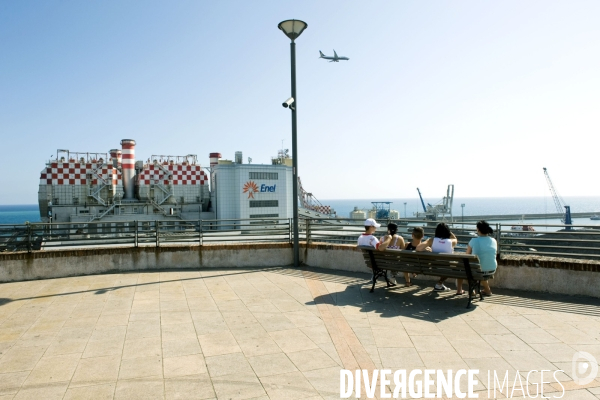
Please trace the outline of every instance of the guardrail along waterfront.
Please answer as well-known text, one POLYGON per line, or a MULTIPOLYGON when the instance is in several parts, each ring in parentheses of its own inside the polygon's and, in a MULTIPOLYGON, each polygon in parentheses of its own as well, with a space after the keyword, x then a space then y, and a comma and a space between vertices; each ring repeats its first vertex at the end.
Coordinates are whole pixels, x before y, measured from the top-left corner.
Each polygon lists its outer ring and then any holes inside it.
MULTIPOLYGON (((166 244, 257 243, 292 242, 292 220, 283 218, 241 219, 186 221, 133 221, 74 223, 38 223, 18 225, 0 225, 0 251, 35 251, 82 247, 103 247, 118 246, 123 247, 156 246, 166 244)), ((494 235, 499 245, 499 252, 503 254, 533 255, 600 260, 600 226, 574 225, 567 227, 562 225, 526 224, 493 224, 494 235)), ((309 243, 356 244, 357 237, 365 230, 361 221, 346 219, 302 219, 300 225, 300 240, 309 243)), ((477 234, 474 222, 447 223, 460 241, 454 252, 466 251, 468 241, 477 234)), ((375 236, 384 236, 387 222, 396 222, 399 226, 399 232, 406 240, 410 240, 412 227, 423 225, 403 220, 384 221, 375 236)), ((424 227, 426 238, 433 235, 436 223, 430 223, 424 227)))
POLYGON ((214 243, 255 242, 291 242, 292 238, 291 219, 271 218, 267 220, 247 219, 184 221, 123 221, 76 223, 38 223, 19 225, 0 225, 0 251, 30 251, 60 249, 71 247, 132 246, 159 246, 166 243, 197 244, 214 243))

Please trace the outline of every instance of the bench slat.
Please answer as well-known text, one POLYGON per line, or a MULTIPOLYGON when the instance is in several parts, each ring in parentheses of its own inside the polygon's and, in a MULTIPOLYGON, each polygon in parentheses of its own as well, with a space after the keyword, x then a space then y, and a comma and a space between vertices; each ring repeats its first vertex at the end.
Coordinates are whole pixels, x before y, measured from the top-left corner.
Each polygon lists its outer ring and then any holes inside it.
POLYGON ((374 250, 374 249, 362 246, 358 247, 364 250, 372 249, 377 254, 396 254, 402 256, 403 258, 412 256, 419 257, 425 256, 430 257, 447 260, 461 260, 466 258, 470 261, 473 260, 475 261, 479 258, 475 255, 463 253, 439 253, 423 252, 419 252, 412 250, 405 250, 387 249, 383 251, 374 250))

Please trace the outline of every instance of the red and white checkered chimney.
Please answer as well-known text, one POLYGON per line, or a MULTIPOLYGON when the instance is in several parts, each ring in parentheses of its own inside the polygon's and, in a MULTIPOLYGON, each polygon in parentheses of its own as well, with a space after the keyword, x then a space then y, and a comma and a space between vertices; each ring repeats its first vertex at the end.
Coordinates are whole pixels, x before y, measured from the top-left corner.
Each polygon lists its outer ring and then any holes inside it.
POLYGON ((124 139, 121 141, 122 151, 122 180, 124 191, 124 199, 132 200, 134 199, 135 179, 135 140, 129 139, 124 139))

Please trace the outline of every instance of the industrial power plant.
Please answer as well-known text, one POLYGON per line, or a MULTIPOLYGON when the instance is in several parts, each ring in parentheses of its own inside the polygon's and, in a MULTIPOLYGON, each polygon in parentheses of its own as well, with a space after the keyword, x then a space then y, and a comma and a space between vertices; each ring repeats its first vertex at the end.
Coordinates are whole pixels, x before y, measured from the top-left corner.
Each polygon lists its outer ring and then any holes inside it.
MULTIPOLYGON (((243 163, 242 151, 236 152, 234 160, 226 160, 217 152, 209 153, 209 167, 202 167, 194 153, 182 156, 152 155, 146 161, 136 160, 136 140, 124 139, 120 141, 121 149, 112 149, 105 153, 75 152, 62 149, 57 150, 56 159, 49 160, 41 172, 38 196, 41 221, 59 223, 115 222, 124 221, 161 221, 286 218, 292 218, 293 213, 292 184, 292 161, 286 149, 279 151, 277 156, 272 158, 270 164, 259 164, 243 163)), ((335 211, 319 203, 312 194, 304 190, 299 180, 298 204, 301 216, 330 218, 335 217, 335 211)))

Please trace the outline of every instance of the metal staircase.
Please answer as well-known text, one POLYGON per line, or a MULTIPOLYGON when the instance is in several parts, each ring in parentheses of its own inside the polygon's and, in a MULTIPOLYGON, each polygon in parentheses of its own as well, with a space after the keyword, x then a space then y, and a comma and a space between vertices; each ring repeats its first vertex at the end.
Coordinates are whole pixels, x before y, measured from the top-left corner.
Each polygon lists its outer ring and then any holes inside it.
MULTIPOLYGON (((164 185, 160 184, 155 184, 155 188, 156 187, 165 193, 165 197, 159 202, 158 201, 158 205, 162 205, 167 199, 173 195, 173 193, 167 189, 164 185)), ((151 201, 154 202, 154 200, 151 201)))
POLYGON ((88 222, 93 222, 94 220, 101 219, 117 206, 118 206, 122 203, 121 202, 118 198, 117 200, 118 194, 115 194, 115 196, 113 196, 113 200, 112 202, 105 211, 101 214, 96 216, 92 216, 88 222))
MULTIPOLYGON (((92 170, 92 176, 96 178, 98 182, 98 185, 96 189, 91 189, 90 187, 90 192, 87 196, 94 198, 100 205, 107 206, 106 202, 100 197, 101 190, 110 184, 98 172, 107 164, 103 163, 96 168, 92 170)), ((110 208, 114 207, 114 205, 110 208)))
POLYGON ((155 209, 159 211, 165 216, 167 216, 167 212, 159 205, 163 203, 160 203, 160 204, 156 202, 152 199, 150 199, 150 203, 154 208, 155 209))
MULTIPOLYGON (((165 196, 161 201, 157 203, 158 206, 162 205, 166 200, 170 198, 173 194, 172 190, 167 189, 162 183, 156 183, 155 186, 157 188, 164 192, 165 196)), ((172 172, 159 163, 155 161, 154 165, 160 169, 167 177, 169 181, 172 176, 172 172)), ((155 202, 152 200, 153 206, 155 202)))

